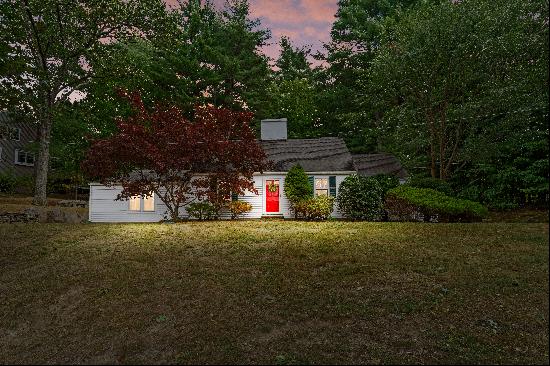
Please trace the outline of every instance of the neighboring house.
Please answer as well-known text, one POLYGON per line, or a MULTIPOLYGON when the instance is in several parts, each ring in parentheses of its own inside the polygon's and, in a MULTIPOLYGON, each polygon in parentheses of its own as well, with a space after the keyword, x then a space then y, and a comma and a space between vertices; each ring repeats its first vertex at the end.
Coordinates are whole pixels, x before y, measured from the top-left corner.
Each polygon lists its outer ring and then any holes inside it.
POLYGON ((33 175, 34 171, 34 166, 35 158, 34 154, 28 151, 29 144, 36 140, 36 129, 33 125, 28 123, 15 121, 9 116, 7 112, 0 111, 0 174, 13 174, 17 176, 33 175))
MULTIPOLYGON (((352 156, 341 138, 329 137, 314 139, 287 139, 287 119, 261 120, 261 137, 260 144, 272 165, 272 171, 254 174, 254 185, 259 194, 250 192, 235 198, 252 204, 252 211, 244 215, 243 218, 279 217, 290 218, 294 217, 289 208, 289 202, 283 192, 284 182, 287 172, 292 166, 299 164, 304 168, 314 189, 315 195, 328 195, 336 197, 340 184, 347 176, 357 173, 368 176, 383 173, 395 173, 401 178, 407 175, 397 160, 390 155, 380 154, 352 156), (380 164, 368 163, 370 155, 374 161, 378 155, 386 159, 378 159, 380 164)), ((161 200, 156 197, 131 199, 127 201, 114 201, 122 187, 109 187, 96 183, 90 184, 89 219, 93 222, 155 222, 161 220, 167 210, 161 200)), ((335 208, 331 217, 339 218, 342 214, 335 208)), ((222 218, 229 218, 229 213, 222 213, 222 218)), ((188 216, 184 209, 182 217, 188 216)))

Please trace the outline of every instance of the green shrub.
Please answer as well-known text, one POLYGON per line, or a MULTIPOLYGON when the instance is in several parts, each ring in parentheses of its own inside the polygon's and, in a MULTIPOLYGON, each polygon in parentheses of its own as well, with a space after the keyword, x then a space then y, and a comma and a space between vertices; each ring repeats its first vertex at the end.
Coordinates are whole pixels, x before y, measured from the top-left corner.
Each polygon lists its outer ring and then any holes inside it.
POLYGON ((295 216, 298 217, 298 214, 294 207, 300 202, 309 199, 313 196, 313 188, 308 181, 308 177, 305 172, 303 168, 299 165, 293 165, 288 172, 285 178, 284 185, 284 193, 290 203, 291 209, 295 212, 295 216))
POLYGON ((445 181, 436 178, 428 177, 416 176, 412 176, 407 183, 409 186, 417 188, 427 188, 435 190, 445 194, 449 196, 455 196, 454 192, 450 184, 445 181))
POLYGON ((17 178, 12 174, 0 174, 0 192, 3 193, 10 193, 8 194, 14 193, 17 185, 17 178))
POLYGON ((384 197, 387 192, 389 190, 399 186, 399 178, 393 175, 387 174, 380 174, 373 176, 370 178, 377 180, 380 185, 382 189, 382 197, 384 197))
POLYGON ((450 197, 438 191, 427 188, 418 188, 402 185, 387 192, 386 197, 385 207, 389 215, 401 221, 407 221, 414 220, 415 214, 420 214, 424 216, 424 221, 429 221, 436 216, 438 222, 464 222, 481 221, 488 213, 487 208, 479 203, 467 200, 450 197))
POLYGON ((0 193, 5 193, 12 194, 14 193, 29 194, 29 195, 33 193, 34 185, 34 179, 32 175, 28 175, 18 176, 11 170, 7 172, 0 174, 0 193))
POLYGON ((328 196, 317 196, 312 198, 300 201, 296 203, 294 209, 298 217, 300 217, 309 220, 325 220, 329 218, 334 208, 334 197, 328 196))
POLYGON ((192 203, 187 206, 186 209, 188 213, 191 218, 195 218, 199 220, 207 220, 216 219, 218 215, 218 211, 214 205, 209 202, 205 201, 200 201, 198 202, 192 203))
POLYGON ((381 219, 383 211, 383 189, 378 179, 373 177, 367 178, 355 174, 345 178, 340 185, 337 200, 338 209, 345 217, 354 220, 364 220, 377 221, 381 219))
POLYGON ((231 201, 228 206, 229 210, 230 210, 232 219, 237 219, 243 214, 251 211, 252 210, 252 206, 250 203, 242 201, 231 201))

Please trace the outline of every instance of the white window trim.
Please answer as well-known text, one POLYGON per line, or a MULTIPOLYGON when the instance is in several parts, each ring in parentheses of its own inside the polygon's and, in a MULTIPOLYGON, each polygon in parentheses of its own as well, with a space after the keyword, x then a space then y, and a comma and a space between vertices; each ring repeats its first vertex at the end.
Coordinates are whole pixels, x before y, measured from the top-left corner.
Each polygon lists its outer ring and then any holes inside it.
POLYGON ((153 209, 151 210, 146 210, 144 209, 145 203, 145 198, 141 196, 136 196, 139 200, 139 210, 136 210, 130 209, 131 199, 128 199, 128 211, 132 213, 152 213, 156 212, 155 199, 155 195, 153 192, 151 196, 153 200, 153 205, 152 203, 153 209))
POLYGON ((14 164, 16 165, 27 166, 31 167, 34 166, 34 156, 33 157, 33 163, 27 163, 26 160, 27 160, 25 155, 25 161, 26 162, 20 162, 18 158, 19 158, 19 153, 25 153, 26 155, 35 155, 33 154, 19 149, 15 149, 14 164))

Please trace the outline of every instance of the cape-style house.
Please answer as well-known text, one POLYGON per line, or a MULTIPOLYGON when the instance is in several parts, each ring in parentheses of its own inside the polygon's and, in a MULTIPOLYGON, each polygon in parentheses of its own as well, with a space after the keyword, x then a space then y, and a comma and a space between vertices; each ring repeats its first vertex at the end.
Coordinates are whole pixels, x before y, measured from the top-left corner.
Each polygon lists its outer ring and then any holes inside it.
MULTIPOLYGON (((352 155, 341 138, 327 137, 312 139, 287 139, 287 119, 269 119, 261 121, 261 138, 259 142, 272 166, 272 171, 254 174, 254 185, 259 193, 250 192, 233 198, 251 203, 252 210, 242 217, 251 218, 273 217, 292 218, 293 214, 289 208, 289 202, 283 192, 285 176, 291 167, 298 164, 304 168, 314 189, 314 195, 328 195, 336 197, 340 185, 347 176, 354 174, 369 176, 380 174, 392 174, 404 180, 407 174, 397 159, 390 154, 364 154, 352 155)), ((90 183, 89 220, 93 222, 156 222, 163 219, 167 210, 162 201, 154 196, 146 198, 137 197, 126 201, 116 201, 115 199, 123 187, 109 187, 96 183, 90 183)), ((342 216, 335 207, 331 217, 338 218, 342 216)), ((229 213, 223 214, 221 218, 230 218, 229 213)), ((182 209, 182 218, 188 214, 182 209)))

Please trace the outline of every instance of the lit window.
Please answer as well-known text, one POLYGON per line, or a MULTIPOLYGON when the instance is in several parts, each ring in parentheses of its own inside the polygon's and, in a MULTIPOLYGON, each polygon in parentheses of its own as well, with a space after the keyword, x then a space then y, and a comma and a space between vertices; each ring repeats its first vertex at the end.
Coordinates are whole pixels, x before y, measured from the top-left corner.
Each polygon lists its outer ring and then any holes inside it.
POLYGON ((22 165, 33 166, 34 164, 34 154, 19 150, 15 150, 15 164, 22 165))
POLYGON ((141 196, 134 196, 129 199, 129 210, 132 211, 136 211, 141 212, 139 211, 148 212, 153 212, 155 211, 154 202, 154 195, 150 195, 152 196, 146 196, 142 198, 141 196))
POLYGON ((134 196, 129 199, 129 210, 132 211, 140 211, 140 204, 141 198, 138 196, 134 196))
POLYGON ((152 195, 150 196, 146 196, 143 200, 143 211, 154 211, 154 196, 152 195))
POLYGON ((329 185, 328 178, 315 178, 315 195, 317 196, 324 195, 328 195, 329 189, 329 185))

